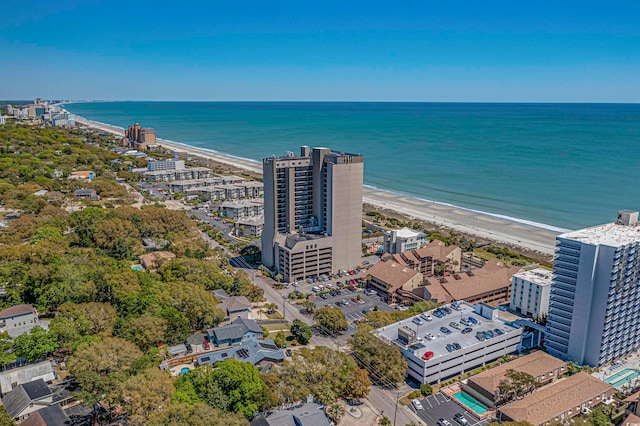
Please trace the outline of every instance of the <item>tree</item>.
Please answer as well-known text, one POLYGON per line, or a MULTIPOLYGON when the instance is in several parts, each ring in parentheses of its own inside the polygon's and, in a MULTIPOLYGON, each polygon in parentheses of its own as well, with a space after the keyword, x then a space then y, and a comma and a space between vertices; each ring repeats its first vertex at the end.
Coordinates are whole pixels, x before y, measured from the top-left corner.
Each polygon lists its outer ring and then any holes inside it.
POLYGON ((369 389, 372 384, 368 372, 364 369, 356 369, 351 380, 348 385, 347 396, 350 399, 359 400, 367 397, 370 389, 369 389))
POLYGON ((380 425, 383 426, 390 426, 391 424, 391 420, 386 416, 384 416, 380 421, 380 425))
POLYGON ((300 344, 305 345, 307 344, 312 336, 312 331, 310 327, 299 319, 295 319, 292 323, 290 330, 293 336, 300 344))
POLYGON ((429 383, 425 383, 420 386, 420 391, 423 396, 427 396, 432 395, 433 391, 431 386, 429 383))
POLYGON ((13 343, 7 331, 0 333, 0 366, 2 366, 15 362, 16 358, 16 354, 10 351, 13 343))
POLYGON ((13 419, 9 417, 4 406, 0 406, 0 426, 14 426, 17 424, 13 419))
POLYGON ((71 375, 75 377, 82 390, 83 396, 90 401, 100 399, 102 394, 110 394, 115 389, 116 385, 126 380, 126 374, 133 362, 142 356, 142 352, 132 343, 118 337, 104 337, 100 341, 82 344, 68 360, 67 365, 71 375))
POLYGON ((240 255, 245 257, 249 262, 254 263, 260 258, 261 253, 261 249, 258 247, 254 245, 251 244, 244 247, 240 250, 240 255))
POLYGON ((255 303, 260 302, 264 300, 264 290, 258 286, 252 285, 250 288, 248 293, 246 297, 250 302, 255 303))
POLYGON ((399 383, 404 380, 407 368, 407 362, 397 346, 388 344, 381 341, 372 334, 372 328, 367 325, 360 325, 350 340, 351 346, 357 359, 360 363, 362 367, 368 369, 372 375, 371 377, 374 381, 383 386, 387 386, 399 383))
POLYGON ((285 277, 280 273, 279 273, 275 275, 274 279, 279 282, 285 277))
POLYGON ((316 304, 308 299, 305 299, 301 301, 300 304, 302 306, 308 311, 312 313, 315 309, 316 308, 316 304))
POLYGON ((249 422, 242 416, 234 413, 225 413, 208 405, 201 403, 194 404, 178 403, 173 403, 159 411, 156 411, 151 414, 147 423, 150 426, 180 426, 184 425, 197 426, 248 426, 249 422))
POLYGON ((286 345, 286 338, 285 333, 281 330, 277 332, 275 338, 274 337, 274 342, 278 347, 282 347, 286 345))
POLYGON ((348 325, 344 312, 340 308, 329 306, 325 306, 316 310, 314 314, 317 328, 318 327, 322 330, 326 330, 332 333, 338 333, 346 329, 348 325))
POLYGON ((329 418, 335 423, 337 424, 342 417, 344 416, 345 412, 344 408, 338 403, 334 403, 326 408, 326 413, 329 418))
POLYGON ((23 334, 15 338, 13 345, 13 350, 16 357, 21 358, 25 358, 29 362, 39 360, 54 352, 58 347, 57 339, 54 334, 48 332, 39 326, 35 326, 28 334, 23 334))
POLYGON ((94 335, 103 336, 108 336, 112 335, 114 325, 116 318, 116 310, 108 303, 102 303, 93 302, 80 304, 70 303, 65 303, 59 307, 59 311, 60 315, 73 321, 78 327, 79 334, 86 334, 90 333, 94 335))
POLYGON ((138 345, 141 350, 145 351, 156 344, 164 342, 167 328, 167 320, 155 316, 149 313, 146 313, 139 317, 130 319, 126 324, 124 328, 124 335, 129 340, 138 345))
POLYGON ((512 369, 508 369, 505 374, 505 378, 498 383, 498 393, 497 397, 502 401, 509 401, 520 398, 536 389, 540 384, 536 381, 535 377, 527 373, 518 371, 512 369))
POLYGON ((592 409, 588 416, 590 421, 593 426, 612 426, 613 424, 608 407, 600 406, 592 409))
POLYGON ((125 382, 118 386, 117 393, 117 400, 122 406, 129 416, 129 421, 131 425, 143 425, 147 423, 149 418, 153 413, 164 409, 169 406, 171 396, 175 390, 171 376, 165 371, 160 370, 156 367, 152 367, 139 374, 128 378, 125 382))
POLYGON ((229 409, 234 412, 241 413, 248 417, 252 417, 262 408, 266 406, 269 400, 268 393, 265 384, 261 379, 257 368, 252 364, 233 359, 229 359, 216 364, 216 368, 213 372, 214 379, 229 399, 229 409))
POLYGON ((141 245, 138 239, 140 233, 132 223, 116 218, 103 221, 95 226, 94 237, 97 247, 107 251, 109 255, 117 259, 126 259, 131 257, 141 251, 141 245))

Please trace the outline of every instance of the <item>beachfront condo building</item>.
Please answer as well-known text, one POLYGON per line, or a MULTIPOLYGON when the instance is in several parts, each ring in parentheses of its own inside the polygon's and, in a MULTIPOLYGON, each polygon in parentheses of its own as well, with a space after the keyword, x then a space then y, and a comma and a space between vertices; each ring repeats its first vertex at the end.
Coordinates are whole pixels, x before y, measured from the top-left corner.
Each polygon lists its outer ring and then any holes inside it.
POLYGON ((546 338, 546 348, 550 354, 582 365, 599 366, 610 363, 640 348, 640 230, 637 211, 621 210, 615 222, 558 235, 554 263, 554 274, 551 289, 546 338))
POLYGON ((422 232, 413 230, 406 227, 401 228, 403 229, 395 230, 390 230, 385 232, 384 241, 384 251, 387 253, 393 254, 411 251, 419 248, 426 244, 426 235, 422 232))
POLYGON ((286 281, 295 281, 338 271, 352 269, 360 263, 362 249, 361 244, 362 202, 364 161, 361 155, 334 151, 327 148, 312 148, 303 145, 299 156, 291 152, 281 157, 271 157, 263 159, 264 201, 264 211, 265 221, 262 236, 262 262, 265 266, 282 274, 286 281))
POLYGON ((535 318, 544 318, 548 313, 549 300, 552 280, 553 275, 552 271, 542 268, 537 268, 530 270, 525 270, 512 275, 510 309, 535 318))

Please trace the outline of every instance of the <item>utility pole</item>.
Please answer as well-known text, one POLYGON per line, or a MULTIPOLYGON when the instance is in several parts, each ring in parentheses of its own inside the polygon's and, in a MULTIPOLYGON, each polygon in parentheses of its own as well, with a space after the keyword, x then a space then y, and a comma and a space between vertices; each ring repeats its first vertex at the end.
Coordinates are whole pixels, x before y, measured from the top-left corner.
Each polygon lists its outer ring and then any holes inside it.
POLYGON ((400 392, 398 389, 396 392, 396 403, 394 415, 394 419, 393 422, 394 426, 396 425, 396 421, 398 408, 400 392))

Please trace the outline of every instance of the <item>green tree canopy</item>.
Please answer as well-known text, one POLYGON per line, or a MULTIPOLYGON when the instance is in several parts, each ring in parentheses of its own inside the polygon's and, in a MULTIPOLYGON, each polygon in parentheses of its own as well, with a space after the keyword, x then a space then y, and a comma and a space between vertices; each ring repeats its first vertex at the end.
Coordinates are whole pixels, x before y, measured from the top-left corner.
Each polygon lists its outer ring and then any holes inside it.
POLYGON ((325 306, 316 310, 314 314, 316 324, 321 330, 325 329, 332 333, 338 333, 346 329, 348 325, 346 319, 344 312, 340 308, 329 306, 325 306))

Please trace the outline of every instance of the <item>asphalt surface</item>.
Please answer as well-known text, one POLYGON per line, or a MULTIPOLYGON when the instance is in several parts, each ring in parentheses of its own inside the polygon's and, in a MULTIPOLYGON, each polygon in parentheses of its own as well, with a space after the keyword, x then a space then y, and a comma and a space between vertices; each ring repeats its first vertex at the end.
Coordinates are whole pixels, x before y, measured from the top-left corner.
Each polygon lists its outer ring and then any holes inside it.
POLYGON ((468 426, 484 426, 489 423, 489 419, 481 420, 449 398, 442 394, 438 393, 419 400, 424 408, 421 410, 416 410, 412 404, 411 408, 427 425, 436 426, 438 419, 443 418, 451 423, 452 426, 461 426, 452 417, 457 413, 461 413, 468 421, 468 426))

